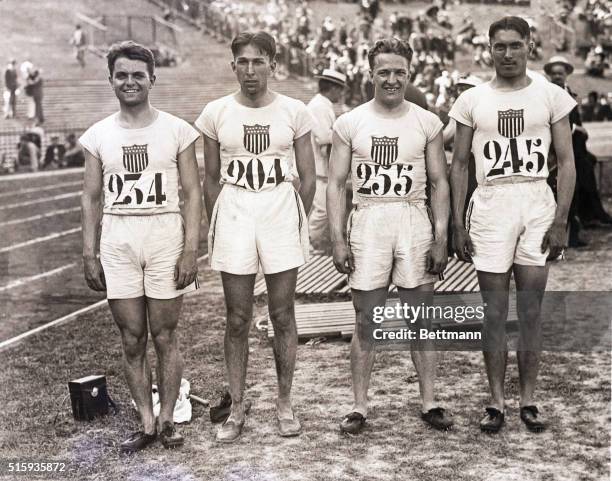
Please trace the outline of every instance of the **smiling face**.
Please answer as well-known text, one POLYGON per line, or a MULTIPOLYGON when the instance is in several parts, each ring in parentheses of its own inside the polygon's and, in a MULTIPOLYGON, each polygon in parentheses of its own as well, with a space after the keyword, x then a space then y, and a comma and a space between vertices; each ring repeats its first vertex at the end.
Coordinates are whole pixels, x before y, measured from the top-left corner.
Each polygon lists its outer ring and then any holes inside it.
POLYGON ((126 57, 118 57, 115 62, 112 76, 108 79, 120 103, 125 106, 131 107, 147 103, 150 90, 154 84, 155 80, 155 76, 150 76, 148 71, 146 62, 139 60, 133 60, 126 57))
POLYGON ((272 60, 262 51, 252 44, 248 44, 239 51, 232 62, 232 68, 240 85, 242 93, 246 96, 251 98, 255 98, 263 94, 267 91, 267 85, 268 77, 273 73, 276 66, 276 62, 272 60))
POLYGON ((498 30, 490 40, 490 50, 494 63, 497 76, 509 79, 525 75, 528 55, 531 46, 529 40, 522 38, 520 34, 514 30, 498 30))
POLYGON ((409 67, 407 59, 400 55, 392 53, 383 53, 376 55, 374 61, 374 66, 371 72, 371 76, 375 90, 375 100, 390 108, 397 106, 403 102, 406 85, 409 80, 409 67))

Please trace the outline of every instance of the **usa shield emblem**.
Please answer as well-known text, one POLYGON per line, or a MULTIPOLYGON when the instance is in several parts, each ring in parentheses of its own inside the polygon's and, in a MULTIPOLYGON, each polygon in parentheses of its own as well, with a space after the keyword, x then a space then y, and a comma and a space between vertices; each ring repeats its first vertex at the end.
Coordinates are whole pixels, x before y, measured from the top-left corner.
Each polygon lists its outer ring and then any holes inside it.
POLYGON ((524 129, 524 110, 514 110, 510 109, 505 111, 498 111, 498 132, 503 136, 507 138, 515 138, 521 135, 524 129))
POLYGON ((257 155, 266 150, 270 144, 269 125, 262 125, 256 124, 251 126, 247 125, 243 125, 244 131, 244 137, 243 141, 245 149, 252 154, 257 155))
POLYGON ((147 148, 148 144, 142 145, 122 146, 123 152, 123 165, 125 169, 132 173, 136 173, 141 172, 147 168, 149 160, 147 148))
POLYGON ((372 136, 371 155, 372 160, 377 163, 384 166, 389 165, 396 161, 398 154, 398 137, 376 137, 372 136))

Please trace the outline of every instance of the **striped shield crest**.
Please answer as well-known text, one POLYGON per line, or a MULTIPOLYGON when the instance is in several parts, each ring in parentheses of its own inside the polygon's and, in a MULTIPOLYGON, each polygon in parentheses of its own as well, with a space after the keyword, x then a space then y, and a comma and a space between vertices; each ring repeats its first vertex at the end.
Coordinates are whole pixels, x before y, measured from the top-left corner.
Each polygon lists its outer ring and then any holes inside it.
POLYGON ((136 173, 141 172, 147 168, 149 162, 147 149, 148 143, 143 145, 122 146, 123 152, 123 165, 125 169, 132 173, 136 173))
POLYGON ((398 137, 376 137, 372 136, 371 153, 371 157, 373 161, 381 165, 387 166, 396 161, 398 154, 398 137))
POLYGON ((244 136, 243 141, 245 149, 252 154, 257 155, 266 150, 270 144, 269 125, 262 125, 256 124, 251 126, 247 125, 243 125, 244 131, 244 136))
POLYGON ((523 109, 519 110, 514 110, 510 109, 505 111, 498 111, 498 132, 503 136, 507 138, 515 138, 521 135, 524 129, 524 122, 523 109))

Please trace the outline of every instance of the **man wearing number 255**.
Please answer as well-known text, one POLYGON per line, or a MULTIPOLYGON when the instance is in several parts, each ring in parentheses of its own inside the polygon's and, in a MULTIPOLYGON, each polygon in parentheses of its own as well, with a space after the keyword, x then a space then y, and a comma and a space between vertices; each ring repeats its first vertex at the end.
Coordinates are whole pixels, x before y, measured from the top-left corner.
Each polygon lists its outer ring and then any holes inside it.
POLYGON ((195 124, 203 133, 205 164, 204 198, 210 222, 208 245, 211 268, 221 272, 227 311, 227 319, 224 344, 227 373, 232 404, 230 415, 217 433, 217 442, 232 442, 240 436, 245 420, 244 390, 248 356, 248 335, 252 317, 254 281, 260 264, 267 284, 270 317, 275 333, 273 348, 278 379, 277 426, 280 436, 294 436, 300 433, 301 426, 292 408, 290 396, 297 349, 297 335, 294 313, 294 297, 298 267, 307 261, 309 245, 307 216, 313 200, 315 187, 315 169, 310 137, 311 124, 309 113, 302 102, 269 90, 267 82, 275 67, 276 46, 273 37, 264 32, 250 33, 245 31, 233 39, 231 46, 233 58, 231 65, 240 86, 238 91, 207 104, 195 124), (294 189, 295 169, 299 175, 299 192, 294 189))
MULTIPOLYGON (((442 137, 442 124, 437 116, 404 99, 404 92, 409 81, 412 50, 407 42, 393 38, 378 41, 367 55, 375 90, 374 99, 339 117, 334 126, 327 201, 334 261, 337 270, 348 274, 356 316, 356 323, 351 348, 351 365, 354 400, 353 408, 340 424, 341 432, 357 434, 364 426, 368 407, 367 390, 375 356, 372 333, 372 316, 374 309, 384 306, 391 281, 397 286, 401 303, 411 305, 432 302, 434 280, 443 272, 447 262, 447 227, 449 212, 449 191, 442 137), (352 178, 354 208, 349 216, 346 237, 343 229, 345 180, 350 171, 352 178), (429 218, 426 203, 426 187, 429 182, 431 190, 431 207, 433 222, 429 218)), ((452 426, 452 419, 448 412, 435 404, 434 395, 436 356, 431 340, 419 340, 412 343, 412 357, 419 379, 422 419, 436 429, 446 430, 452 426)), ((418 329, 429 327, 426 320, 420 318, 414 326, 418 329)))
POLYGON ((153 54, 149 50, 130 41, 112 45, 107 56, 111 86, 119 102, 120 111, 91 126, 80 139, 86 156, 82 205, 84 276, 93 290, 106 290, 112 314, 121 334, 127 382, 141 418, 143 429, 135 433, 120 446, 124 452, 141 450, 158 438, 152 404, 151 373, 146 352, 149 325, 157 356, 157 376, 161 405, 159 416, 160 438, 165 448, 181 447, 184 438, 174 429, 173 412, 181 381, 183 363, 178 347, 176 330, 183 294, 197 288, 197 253, 202 205, 194 143, 200 134, 185 121, 153 108, 149 101, 149 93, 155 82, 153 54), (100 258, 95 257, 101 210, 103 214, 101 225, 100 258), (179 180, 184 194, 184 222, 179 206, 179 180))
POLYGON ((526 73, 527 56, 534 47, 528 23, 522 18, 509 16, 492 23, 489 29, 490 48, 496 72, 494 79, 460 94, 449 114, 457 123, 451 178, 453 197, 453 231, 456 253, 463 260, 472 261, 476 269, 485 308, 485 322, 483 328, 484 357, 491 396, 491 402, 479 426, 483 432, 496 433, 503 427, 505 414, 504 380, 507 362, 507 348, 505 326, 509 305, 509 287, 512 273, 516 286, 520 336, 517 351, 520 391, 520 418, 529 430, 536 432, 545 429, 545 422, 534 402, 534 394, 538 370, 541 333, 540 308, 548 276, 547 258, 557 258, 565 244, 567 216, 575 180, 574 163, 568 115, 577 104, 565 90, 551 83, 534 80, 526 73), (464 224, 463 213, 467 185, 467 168, 470 151, 474 154, 478 186, 471 197, 464 224), (548 176, 547 159, 551 147, 555 149, 558 165, 558 206, 546 181, 548 176))

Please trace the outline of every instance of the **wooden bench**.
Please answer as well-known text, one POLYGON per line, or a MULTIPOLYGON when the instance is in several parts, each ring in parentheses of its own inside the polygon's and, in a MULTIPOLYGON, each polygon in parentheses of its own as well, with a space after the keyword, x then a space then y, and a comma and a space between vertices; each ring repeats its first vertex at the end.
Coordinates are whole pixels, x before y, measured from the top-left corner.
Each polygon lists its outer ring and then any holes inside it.
MULTIPOLYGON (((295 294, 327 294, 333 292, 349 294, 350 290, 345 275, 340 273, 334 268, 332 256, 314 255, 305 265, 299 268, 295 294)), ((462 262, 452 256, 445 271, 443 280, 436 282, 434 292, 478 292, 479 290, 476 272, 472 264, 462 262)), ((262 275, 255 283, 254 295, 258 296, 267 293, 265 279, 262 275)), ((390 291, 396 291, 395 286, 390 286, 390 291)))
MULTIPOLYGON (((434 286, 434 292, 439 293, 477 292, 479 292, 479 287, 476 270, 472 264, 461 261, 454 257, 451 257, 444 272, 444 279, 436 282, 434 286)), ((344 285, 338 292, 347 293, 351 290, 348 285, 344 285)), ((397 292, 396 286, 390 285, 389 292, 397 292)))
MULTIPOLYGON (((335 269, 331 256, 319 255, 312 255, 308 263, 299 268, 296 289, 296 294, 323 294, 337 291, 342 286, 346 284, 346 276, 335 269)), ((265 279, 262 275, 255 283, 254 295, 258 296, 266 293, 267 289, 265 279)))
MULTIPOLYGON (((295 305, 295 313, 298 338, 302 340, 319 337, 339 337, 350 338, 353 334, 355 322, 355 314, 352 301, 339 302, 314 303, 295 305)), ((482 299, 479 293, 465 293, 461 294, 434 295, 434 306, 477 306, 482 305, 482 299)), ((442 328, 450 330, 454 328, 460 328, 464 330, 480 329, 482 321, 472 320, 458 323, 450 319, 434 319, 432 323, 434 328, 442 328)), ((509 306, 508 323, 515 323, 518 319, 516 308, 516 295, 511 292, 509 306)), ((380 325, 383 329, 406 327, 406 323, 403 319, 395 317, 386 320, 380 325)), ((268 317, 267 324, 268 337, 273 338, 275 333, 268 317)), ((388 299, 386 305, 391 306, 397 305, 399 299, 388 299)))

